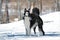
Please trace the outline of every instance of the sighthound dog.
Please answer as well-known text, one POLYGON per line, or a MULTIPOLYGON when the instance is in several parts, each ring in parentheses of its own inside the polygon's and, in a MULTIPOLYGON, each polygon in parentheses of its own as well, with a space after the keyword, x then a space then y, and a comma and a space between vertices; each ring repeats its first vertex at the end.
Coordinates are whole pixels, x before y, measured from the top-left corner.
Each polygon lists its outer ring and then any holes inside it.
POLYGON ((26 31, 26 35, 29 35, 30 37, 31 33, 31 29, 33 26, 34 34, 36 34, 36 30, 35 32, 36 28, 36 26, 38 26, 39 34, 40 36, 45 35, 45 32, 43 30, 43 22, 41 18, 39 16, 39 9, 37 8, 33 8, 32 13, 31 15, 30 13, 30 9, 27 10, 25 7, 24 14, 24 18, 23 16, 25 27, 26 31))

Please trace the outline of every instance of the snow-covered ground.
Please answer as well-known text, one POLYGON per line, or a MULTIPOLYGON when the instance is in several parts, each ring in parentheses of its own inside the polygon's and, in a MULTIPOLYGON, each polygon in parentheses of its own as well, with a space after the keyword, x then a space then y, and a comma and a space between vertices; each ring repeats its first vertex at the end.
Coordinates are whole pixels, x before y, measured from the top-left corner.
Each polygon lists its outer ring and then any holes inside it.
POLYGON ((37 33, 37 35, 34 35, 33 33, 33 29, 32 31, 32 35, 29 37, 25 35, 25 28, 23 20, 14 22, 12 23, 4 24, 0 24, 0 40, 60 40, 60 22, 59 24, 60 20, 60 12, 51 12, 53 13, 46 14, 41 16, 41 18, 42 18, 44 23, 43 28, 45 32, 46 35, 44 36, 39 36, 41 37, 36 36, 38 35, 38 29, 36 29, 37 33))

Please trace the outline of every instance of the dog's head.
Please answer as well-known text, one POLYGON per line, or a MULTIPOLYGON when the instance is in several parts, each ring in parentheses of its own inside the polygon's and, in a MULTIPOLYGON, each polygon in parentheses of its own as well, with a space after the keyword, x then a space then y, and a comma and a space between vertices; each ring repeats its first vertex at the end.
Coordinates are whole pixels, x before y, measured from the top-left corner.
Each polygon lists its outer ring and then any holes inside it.
POLYGON ((30 18, 31 15, 30 12, 30 8, 28 9, 25 8, 24 10, 24 14, 23 19, 27 19, 31 20, 31 16, 30 18))
POLYGON ((24 11, 24 15, 25 17, 29 17, 30 13, 30 9, 27 10, 25 7, 24 11))

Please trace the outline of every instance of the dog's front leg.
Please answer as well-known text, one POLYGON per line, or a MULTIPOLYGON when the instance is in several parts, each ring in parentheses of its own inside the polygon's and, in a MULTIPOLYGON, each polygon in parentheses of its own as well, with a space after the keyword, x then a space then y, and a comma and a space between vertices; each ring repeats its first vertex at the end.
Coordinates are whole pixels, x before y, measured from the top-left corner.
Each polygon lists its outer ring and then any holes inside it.
POLYGON ((26 28, 26 35, 28 35, 28 30, 26 28))
POLYGON ((27 36, 31 36, 31 31, 30 27, 27 27, 26 30, 26 34, 27 36))
POLYGON ((24 24, 25 22, 26 34, 26 35, 30 36, 31 34, 30 23, 30 17, 25 17, 24 24))

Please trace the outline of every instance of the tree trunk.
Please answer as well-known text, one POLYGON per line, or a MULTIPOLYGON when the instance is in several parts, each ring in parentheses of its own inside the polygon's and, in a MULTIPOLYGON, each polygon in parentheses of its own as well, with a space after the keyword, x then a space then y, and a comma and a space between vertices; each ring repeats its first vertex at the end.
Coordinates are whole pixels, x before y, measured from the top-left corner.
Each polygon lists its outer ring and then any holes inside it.
POLYGON ((2 21, 3 15, 1 11, 2 7, 2 0, 0 0, 0 23, 2 23, 2 21))
POLYGON ((42 0, 40 0, 40 10, 41 8, 40 13, 41 15, 42 13, 42 0))
POLYGON ((59 12, 60 10, 59 0, 57 0, 57 6, 59 12))
POLYGON ((22 18, 21 11, 20 7, 21 9, 20 4, 20 0, 17 0, 18 10, 18 19, 21 20, 22 18))
POLYGON ((6 9, 7 17, 6 22, 9 23, 9 18, 8 7, 8 0, 6 0, 6 9))

